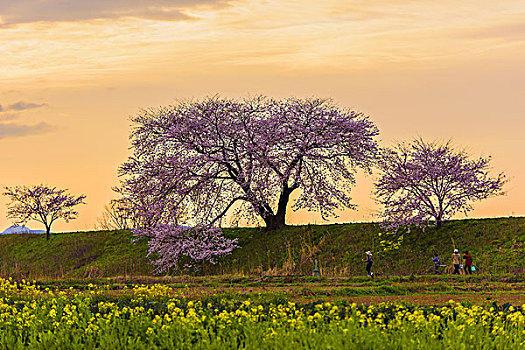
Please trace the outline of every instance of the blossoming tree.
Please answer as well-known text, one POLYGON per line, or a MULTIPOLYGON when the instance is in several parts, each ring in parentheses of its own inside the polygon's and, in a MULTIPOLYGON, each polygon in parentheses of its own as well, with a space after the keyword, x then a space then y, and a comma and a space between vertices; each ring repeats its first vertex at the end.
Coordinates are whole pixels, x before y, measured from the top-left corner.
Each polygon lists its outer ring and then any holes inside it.
POLYGON ((123 177, 122 192, 133 198, 133 203, 147 203, 139 206, 139 211, 146 219, 142 222, 154 222, 150 227, 135 231, 138 236, 150 236, 150 250, 162 255, 161 251, 182 255, 181 235, 180 222, 173 222, 181 213, 192 222, 189 226, 198 228, 194 235, 202 238, 207 231, 219 252, 227 253, 227 244, 213 227, 219 225, 228 213, 236 210, 249 220, 263 220, 269 230, 284 227, 287 209, 292 193, 299 191, 292 209, 318 210, 324 219, 333 216, 338 208, 353 208, 349 194, 357 167, 369 172, 378 148, 374 137, 379 133, 374 124, 363 114, 338 108, 329 100, 316 98, 304 99, 293 98, 278 100, 262 97, 238 100, 210 96, 200 101, 181 102, 169 107, 144 111, 132 119, 134 127, 130 137, 133 154, 119 169, 123 177), (178 240, 164 239, 169 230, 178 240))
POLYGON ((471 160, 468 154, 462 151, 455 150, 449 142, 444 144, 426 142, 420 138, 409 144, 399 144, 392 149, 385 149, 379 164, 380 176, 375 185, 375 193, 379 202, 383 207, 381 214, 387 230, 394 231, 403 226, 407 227, 411 225, 422 226, 434 224, 439 228, 443 222, 459 211, 466 214, 473 209, 472 202, 504 194, 502 188, 506 181, 505 175, 501 173, 495 177, 490 177, 488 172, 490 163, 490 157, 471 160))
POLYGON ((68 194, 66 189, 59 189, 45 185, 37 185, 33 186, 25 186, 5 187, 4 193, 11 201, 8 205, 7 218, 14 219, 17 224, 24 224, 31 219, 45 225, 47 241, 50 239, 50 232, 52 224, 58 219, 62 219, 67 222, 77 218, 78 214, 75 207, 80 204, 84 204, 85 195, 76 196, 68 194))
MULTIPOLYGON (((258 97, 241 101, 212 97, 201 101, 185 102, 157 110, 146 111, 133 118, 134 129, 131 135, 133 154, 120 170, 122 175, 129 176, 123 183, 128 193, 174 199, 168 209, 184 208, 189 216, 199 223, 214 224, 221 220, 235 204, 241 205, 246 213, 261 218, 269 229, 283 228, 291 194, 298 190, 299 194, 291 209, 318 210, 324 219, 335 215, 335 209, 354 208, 349 193, 355 181, 354 174, 357 167, 369 171, 378 148, 374 137, 379 133, 374 124, 363 114, 338 108, 329 100, 316 98, 306 99, 291 98, 280 100, 258 97)), ((155 214, 162 209, 151 208, 155 214)))

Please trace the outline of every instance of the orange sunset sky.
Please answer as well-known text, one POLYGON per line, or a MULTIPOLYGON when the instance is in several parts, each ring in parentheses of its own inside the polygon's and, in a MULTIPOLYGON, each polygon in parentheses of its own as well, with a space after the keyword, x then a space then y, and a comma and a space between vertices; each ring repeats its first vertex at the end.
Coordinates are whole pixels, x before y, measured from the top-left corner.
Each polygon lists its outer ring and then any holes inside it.
MULTIPOLYGON (((111 187, 118 183, 117 168, 128 157, 130 117, 142 109, 170 104, 181 98, 199 98, 212 94, 233 97, 262 94, 274 97, 332 97, 340 107, 350 107, 368 114, 380 130, 380 142, 385 146, 419 137, 429 140, 451 140, 474 156, 493 156, 493 173, 505 171, 511 180, 506 186, 507 195, 478 203, 469 217, 493 217, 525 214, 525 2, 501 0, 336 1, 106 0, 75 1, 57 0, 0 0, 0 186, 9 186, 45 183, 87 195, 87 205, 80 207, 80 217, 68 224, 57 220, 52 231, 92 230, 105 205, 113 196, 111 187)), ((377 209, 372 196, 373 177, 360 176, 352 196, 360 211, 344 211, 335 222, 364 221, 373 220, 377 209)), ((300 211, 288 215, 288 223, 322 223, 319 216, 300 211)), ((6 197, 0 197, 0 232, 12 224, 6 218, 6 197)), ((33 222, 27 226, 41 230, 41 225, 33 222)))

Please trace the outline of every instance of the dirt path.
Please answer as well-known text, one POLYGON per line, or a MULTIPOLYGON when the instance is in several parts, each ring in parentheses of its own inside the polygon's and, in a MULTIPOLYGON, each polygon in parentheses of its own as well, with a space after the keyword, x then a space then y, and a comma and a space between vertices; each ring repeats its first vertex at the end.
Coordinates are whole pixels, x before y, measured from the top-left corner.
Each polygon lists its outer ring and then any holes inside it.
MULTIPOLYGON (((377 296, 364 296, 340 298, 333 299, 338 300, 344 299, 352 302, 370 304, 376 304, 384 302, 397 302, 402 301, 419 305, 444 305, 450 300, 457 302, 468 301, 476 305, 486 305, 493 302, 496 302, 501 305, 507 302, 513 305, 520 306, 525 304, 525 294, 518 292, 512 292, 508 293, 493 293, 459 294, 455 295, 451 294, 425 294, 403 295, 377 296)), ((297 302, 308 302, 304 299, 297 299, 297 302)))

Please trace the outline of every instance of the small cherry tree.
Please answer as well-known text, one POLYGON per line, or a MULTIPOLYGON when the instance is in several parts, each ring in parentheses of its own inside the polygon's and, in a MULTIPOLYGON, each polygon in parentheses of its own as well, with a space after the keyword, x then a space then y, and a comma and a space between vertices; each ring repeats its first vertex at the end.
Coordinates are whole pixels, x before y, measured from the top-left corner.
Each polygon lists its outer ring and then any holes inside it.
POLYGON ((75 207, 80 204, 84 204, 85 195, 75 196, 68 194, 66 189, 59 189, 45 185, 36 185, 34 186, 25 186, 5 187, 4 195, 8 197, 11 201, 8 205, 7 217, 14 220, 16 224, 25 224, 27 221, 32 220, 42 223, 46 229, 47 240, 50 240, 50 233, 52 224, 58 219, 62 219, 67 222, 77 218, 78 214, 75 207))
POLYGON ((379 202, 383 208, 381 214, 386 230, 395 231, 401 227, 436 225, 439 229, 443 223, 457 212, 462 212, 466 215, 473 209, 472 202, 504 194, 502 188, 506 181, 505 175, 501 173, 495 177, 490 177, 488 173, 490 162, 490 157, 471 160, 466 152, 455 150, 449 142, 444 144, 426 142, 420 138, 409 144, 399 144, 392 149, 385 149, 379 164, 380 176, 375 185, 375 193, 379 202))

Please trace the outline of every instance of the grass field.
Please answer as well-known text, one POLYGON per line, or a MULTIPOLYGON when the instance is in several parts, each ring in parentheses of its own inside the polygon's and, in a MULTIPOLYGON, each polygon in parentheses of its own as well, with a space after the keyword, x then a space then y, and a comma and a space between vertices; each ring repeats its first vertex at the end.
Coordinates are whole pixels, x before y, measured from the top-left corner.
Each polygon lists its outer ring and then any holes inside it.
POLYGON ((148 287, 159 285, 169 289, 172 296, 181 296, 191 299, 213 298, 217 297, 240 302, 247 300, 259 302, 269 302, 290 301, 300 303, 306 303, 320 300, 334 302, 342 301, 369 304, 391 301, 412 303, 420 305, 442 305, 450 300, 470 303, 481 306, 493 303, 519 305, 525 304, 525 275, 509 275, 489 276, 485 275, 469 276, 445 276, 379 277, 373 280, 361 277, 339 278, 296 277, 284 276, 246 277, 224 275, 197 277, 192 276, 176 277, 155 277, 70 279, 35 281, 35 285, 40 288, 61 291, 75 290, 82 291, 95 287, 108 291, 108 295, 116 298, 125 297, 137 285, 148 287))
MULTIPOLYGON (((259 228, 224 229, 225 235, 238 238, 241 247, 215 265, 202 265, 199 273, 203 275, 295 275, 310 276, 317 259, 323 276, 334 277, 364 275, 363 250, 373 250, 375 259, 373 269, 379 276, 428 274, 432 269, 431 256, 437 251, 445 264, 450 264, 450 257, 454 245, 461 250, 468 249, 474 258, 474 263, 480 274, 525 273, 525 217, 488 219, 458 220, 445 223, 441 230, 428 229, 424 232, 415 230, 404 236, 404 241, 398 250, 382 252, 381 229, 377 224, 361 223, 356 224, 291 226, 278 231, 265 231, 259 228)), ((153 276, 153 269, 146 258, 147 244, 143 241, 136 244, 131 244, 131 234, 125 230, 55 234, 48 243, 42 235, 0 235, 0 277, 36 279, 80 278, 124 276, 153 276)), ((192 271, 173 271, 171 275, 192 274, 192 271)))

